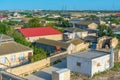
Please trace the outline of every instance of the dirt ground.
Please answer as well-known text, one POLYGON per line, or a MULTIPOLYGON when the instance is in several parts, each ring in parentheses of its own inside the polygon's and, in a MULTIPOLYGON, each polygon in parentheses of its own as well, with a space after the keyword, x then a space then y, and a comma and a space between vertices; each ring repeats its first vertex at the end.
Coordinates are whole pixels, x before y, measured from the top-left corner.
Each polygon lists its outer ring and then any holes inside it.
POLYGON ((84 75, 75 73, 71 75, 71 80, 120 80, 120 72, 116 72, 110 71, 105 74, 101 74, 96 76, 92 78, 90 78, 84 75))

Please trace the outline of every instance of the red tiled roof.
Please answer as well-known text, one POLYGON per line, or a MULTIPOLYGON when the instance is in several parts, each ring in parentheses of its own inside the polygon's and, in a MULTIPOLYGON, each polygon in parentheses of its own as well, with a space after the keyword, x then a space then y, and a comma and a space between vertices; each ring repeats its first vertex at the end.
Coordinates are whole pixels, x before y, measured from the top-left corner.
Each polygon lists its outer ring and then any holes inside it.
POLYGON ((120 14, 116 14, 116 16, 120 17, 120 14))
POLYGON ((19 30, 23 35, 24 37, 28 37, 41 36, 50 35, 63 34, 61 32, 51 27, 43 27, 39 28, 27 28, 19 29, 19 30))

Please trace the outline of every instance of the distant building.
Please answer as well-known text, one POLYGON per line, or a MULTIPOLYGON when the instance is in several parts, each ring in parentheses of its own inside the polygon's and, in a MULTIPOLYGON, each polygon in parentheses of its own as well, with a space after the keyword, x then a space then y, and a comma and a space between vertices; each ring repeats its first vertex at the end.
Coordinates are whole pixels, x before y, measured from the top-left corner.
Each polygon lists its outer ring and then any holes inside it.
POLYGON ((42 27, 38 28, 27 28, 19 29, 20 33, 24 36, 27 41, 32 42, 33 42, 41 38, 44 38, 54 40, 62 40, 63 39, 62 34, 61 32, 51 27, 42 27))
POLYGON ((97 23, 90 21, 82 21, 80 22, 76 24, 75 23, 76 27, 77 27, 81 29, 97 29, 98 25, 97 23))
POLYGON ((114 61, 113 63, 114 59, 113 57, 114 53, 111 53, 111 54, 108 52, 99 51, 95 50, 86 50, 88 51, 81 52, 74 54, 69 54, 67 57, 67 68, 71 70, 72 71, 87 75, 87 76, 91 76, 91 77, 96 73, 104 71, 110 69, 112 66, 113 68, 114 61))
POLYGON ((87 36, 88 36, 88 31, 82 30, 78 28, 66 28, 64 31, 64 32, 63 36, 64 40, 69 40, 77 38, 83 38, 87 36))
POLYGON ((7 18, 2 15, 0 15, 0 22, 5 21, 3 20, 7 20, 5 19, 7 18))
POLYGON ((3 34, 1 34, 0 37, 0 69, 10 68, 11 67, 25 63, 29 61, 30 56, 34 55, 33 54, 33 50, 32 49, 22 45, 15 42, 14 43, 14 39, 9 37, 10 36, 7 36, 3 34))

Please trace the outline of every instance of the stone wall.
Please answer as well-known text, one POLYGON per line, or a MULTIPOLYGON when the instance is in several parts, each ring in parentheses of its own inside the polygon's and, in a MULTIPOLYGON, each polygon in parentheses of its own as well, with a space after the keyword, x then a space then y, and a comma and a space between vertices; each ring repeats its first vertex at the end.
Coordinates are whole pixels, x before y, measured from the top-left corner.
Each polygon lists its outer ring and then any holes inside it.
POLYGON ((106 41, 108 40, 109 42, 109 45, 113 47, 114 49, 118 44, 118 39, 116 38, 104 36, 104 37, 99 38, 98 40, 97 47, 95 48, 100 49, 104 46, 105 46, 106 41), (109 40, 110 40, 111 41, 109 41, 109 40))
POLYGON ((8 72, 19 76, 24 76, 24 74, 29 74, 35 71, 39 70, 48 66, 52 63, 58 60, 60 60, 64 58, 66 58, 67 54, 67 52, 63 52, 63 53, 58 54, 47 58, 33 63, 28 64, 21 66, 9 69, 5 70, 8 72))

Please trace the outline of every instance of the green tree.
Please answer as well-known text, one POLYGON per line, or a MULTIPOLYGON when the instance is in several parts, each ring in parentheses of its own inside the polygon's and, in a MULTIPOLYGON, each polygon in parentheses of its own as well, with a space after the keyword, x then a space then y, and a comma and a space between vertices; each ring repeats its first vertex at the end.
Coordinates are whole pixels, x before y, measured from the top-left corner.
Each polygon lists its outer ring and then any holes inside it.
POLYGON ((98 35, 99 37, 106 36, 114 36, 113 32, 110 27, 109 27, 105 25, 99 25, 98 28, 98 35))
POLYGON ((34 46, 31 47, 34 49, 34 53, 32 57, 31 55, 30 61, 31 59, 31 62, 40 61, 38 60, 45 59, 47 56, 47 52, 40 48, 38 48, 34 46))
POLYGON ((11 30, 10 26, 7 25, 7 24, 0 22, 0 33, 4 34, 8 34, 6 33, 11 30))
POLYGON ((25 26, 26 27, 41 27, 41 26, 39 18, 34 18, 30 20, 25 26))

